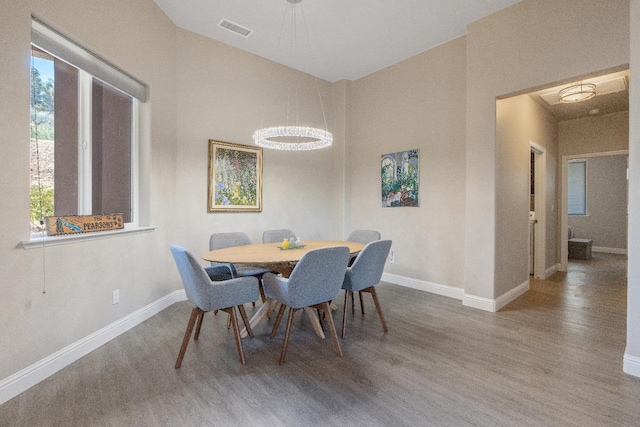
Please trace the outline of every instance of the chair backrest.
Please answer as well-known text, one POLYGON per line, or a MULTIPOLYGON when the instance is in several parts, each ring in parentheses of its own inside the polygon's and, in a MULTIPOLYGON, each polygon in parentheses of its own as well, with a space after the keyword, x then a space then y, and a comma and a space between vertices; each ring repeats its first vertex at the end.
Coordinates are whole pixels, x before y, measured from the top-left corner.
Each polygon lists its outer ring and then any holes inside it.
POLYGON ((227 232, 225 233, 215 233, 210 236, 209 247, 210 250, 223 249, 229 247, 249 245, 253 243, 245 232, 227 232))
POLYGON ((275 230, 267 230, 263 232, 262 241, 264 243, 275 243, 283 241, 284 238, 287 238, 291 240, 295 238, 295 233, 288 229, 277 229, 275 230))
POLYGON ((254 277, 243 277, 213 282, 209 277, 203 267, 192 253, 181 247, 173 245, 170 248, 180 274, 187 297, 193 304, 204 311, 210 311, 230 307, 242 303, 254 301, 258 298, 258 280, 254 277))
POLYGON ((211 311, 211 299, 208 291, 211 286, 211 281, 204 269, 190 252, 183 248, 178 246, 172 245, 170 249, 175 261, 182 280, 186 295, 191 302, 204 311, 211 311))
POLYGON ((380 240, 381 236, 379 232, 374 230, 353 230, 347 239, 348 241, 357 242, 361 243, 366 244, 373 241, 380 240))
POLYGON ((299 308, 329 301, 336 298, 340 292, 349 259, 349 248, 342 246, 337 246, 312 250, 303 255, 293 270, 288 281, 288 292, 290 307, 299 308))
POLYGON ((368 243, 358 255, 346 275, 344 279, 350 281, 351 286, 351 290, 356 291, 368 288, 379 283, 383 272, 386 260, 392 244, 392 240, 379 240, 368 243))

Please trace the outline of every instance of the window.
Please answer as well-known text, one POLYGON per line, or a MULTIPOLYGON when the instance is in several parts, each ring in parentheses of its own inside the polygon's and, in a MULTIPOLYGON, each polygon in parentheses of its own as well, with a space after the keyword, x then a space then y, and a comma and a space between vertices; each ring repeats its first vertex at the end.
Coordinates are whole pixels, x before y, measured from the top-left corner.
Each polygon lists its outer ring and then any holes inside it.
POLYGON ((568 162, 568 179, 567 184, 568 202, 568 215, 586 215, 586 175, 587 165, 586 160, 576 160, 568 162))
POLYGON ((34 19, 32 23, 31 90, 30 98, 31 114, 31 235, 43 233, 42 217, 54 215, 93 215, 113 213, 122 213, 126 224, 134 222, 137 136, 137 117, 139 102, 146 100, 146 86, 99 57, 34 19))

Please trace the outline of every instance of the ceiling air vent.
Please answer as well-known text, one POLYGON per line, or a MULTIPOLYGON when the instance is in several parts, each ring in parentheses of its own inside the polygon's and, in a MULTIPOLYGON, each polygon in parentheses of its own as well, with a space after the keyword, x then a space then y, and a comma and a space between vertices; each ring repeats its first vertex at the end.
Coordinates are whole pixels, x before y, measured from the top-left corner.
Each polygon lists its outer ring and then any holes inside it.
POLYGON ((222 19, 218 25, 218 27, 222 28, 246 38, 254 31, 235 23, 225 19, 222 19))
MULTIPOLYGON (((601 81, 594 80, 590 81, 585 81, 585 83, 592 83, 596 84, 596 96, 609 94, 627 90, 627 85, 625 77, 617 77, 617 78, 601 81)), ((540 96, 547 104, 552 105, 559 104, 560 102, 559 92, 555 90, 552 92, 541 94, 540 96)))

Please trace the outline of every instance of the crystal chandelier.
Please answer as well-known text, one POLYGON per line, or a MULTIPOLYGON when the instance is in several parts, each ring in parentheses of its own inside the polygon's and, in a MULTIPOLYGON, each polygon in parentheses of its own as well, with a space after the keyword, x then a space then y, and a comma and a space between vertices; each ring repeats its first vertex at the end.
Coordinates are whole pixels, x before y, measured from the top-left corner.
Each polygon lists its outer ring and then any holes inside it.
MULTIPOLYGON (((316 76, 316 88, 324 123, 324 129, 289 124, 289 117, 287 114, 287 120, 285 125, 262 128, 254 132, 253 137, 254 144, 265 148, 288 151, 295 151, 314 150, 324 148, 332 145, 333 137, 331 133, 327 131, 326 118, 319 87, 317 80, 316 76)), ((295 49, 296 42, 295 38, 297 21, 296 6, 303 0, 286 0, 289 4, 285 13, 285 19, 283 19, 283 27, 286 19, 287 11, 291 6, 292 19, 291 23, 294 28, 291 29, 291 45, 295 49)), ((304 24, 304 15, 301 4, 299 6, 304 24)), ((299 120, 296 112, 296 122, 299 120)))

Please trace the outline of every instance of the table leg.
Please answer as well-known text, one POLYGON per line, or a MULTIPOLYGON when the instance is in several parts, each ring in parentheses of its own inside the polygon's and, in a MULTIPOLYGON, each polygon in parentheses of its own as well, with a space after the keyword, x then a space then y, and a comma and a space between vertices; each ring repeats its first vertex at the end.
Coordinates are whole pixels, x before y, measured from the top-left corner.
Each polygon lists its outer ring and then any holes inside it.
POLYGON ((320 338, 324 339, 326 337, 325 336, 319 321, 315 313, 314 309, 308 307, 303 308, 308 315, 310 319, 316 333, 320 338))
MULTIPOLYGON (((257 311, 253 315, 249 322, 252 329, 264 318, 267 316, 277 303, 278 302, 270 298, 267 298, 257 311)), ((241 337, 243 338, 248 335, 246 327, 241 330, 241 337)))

